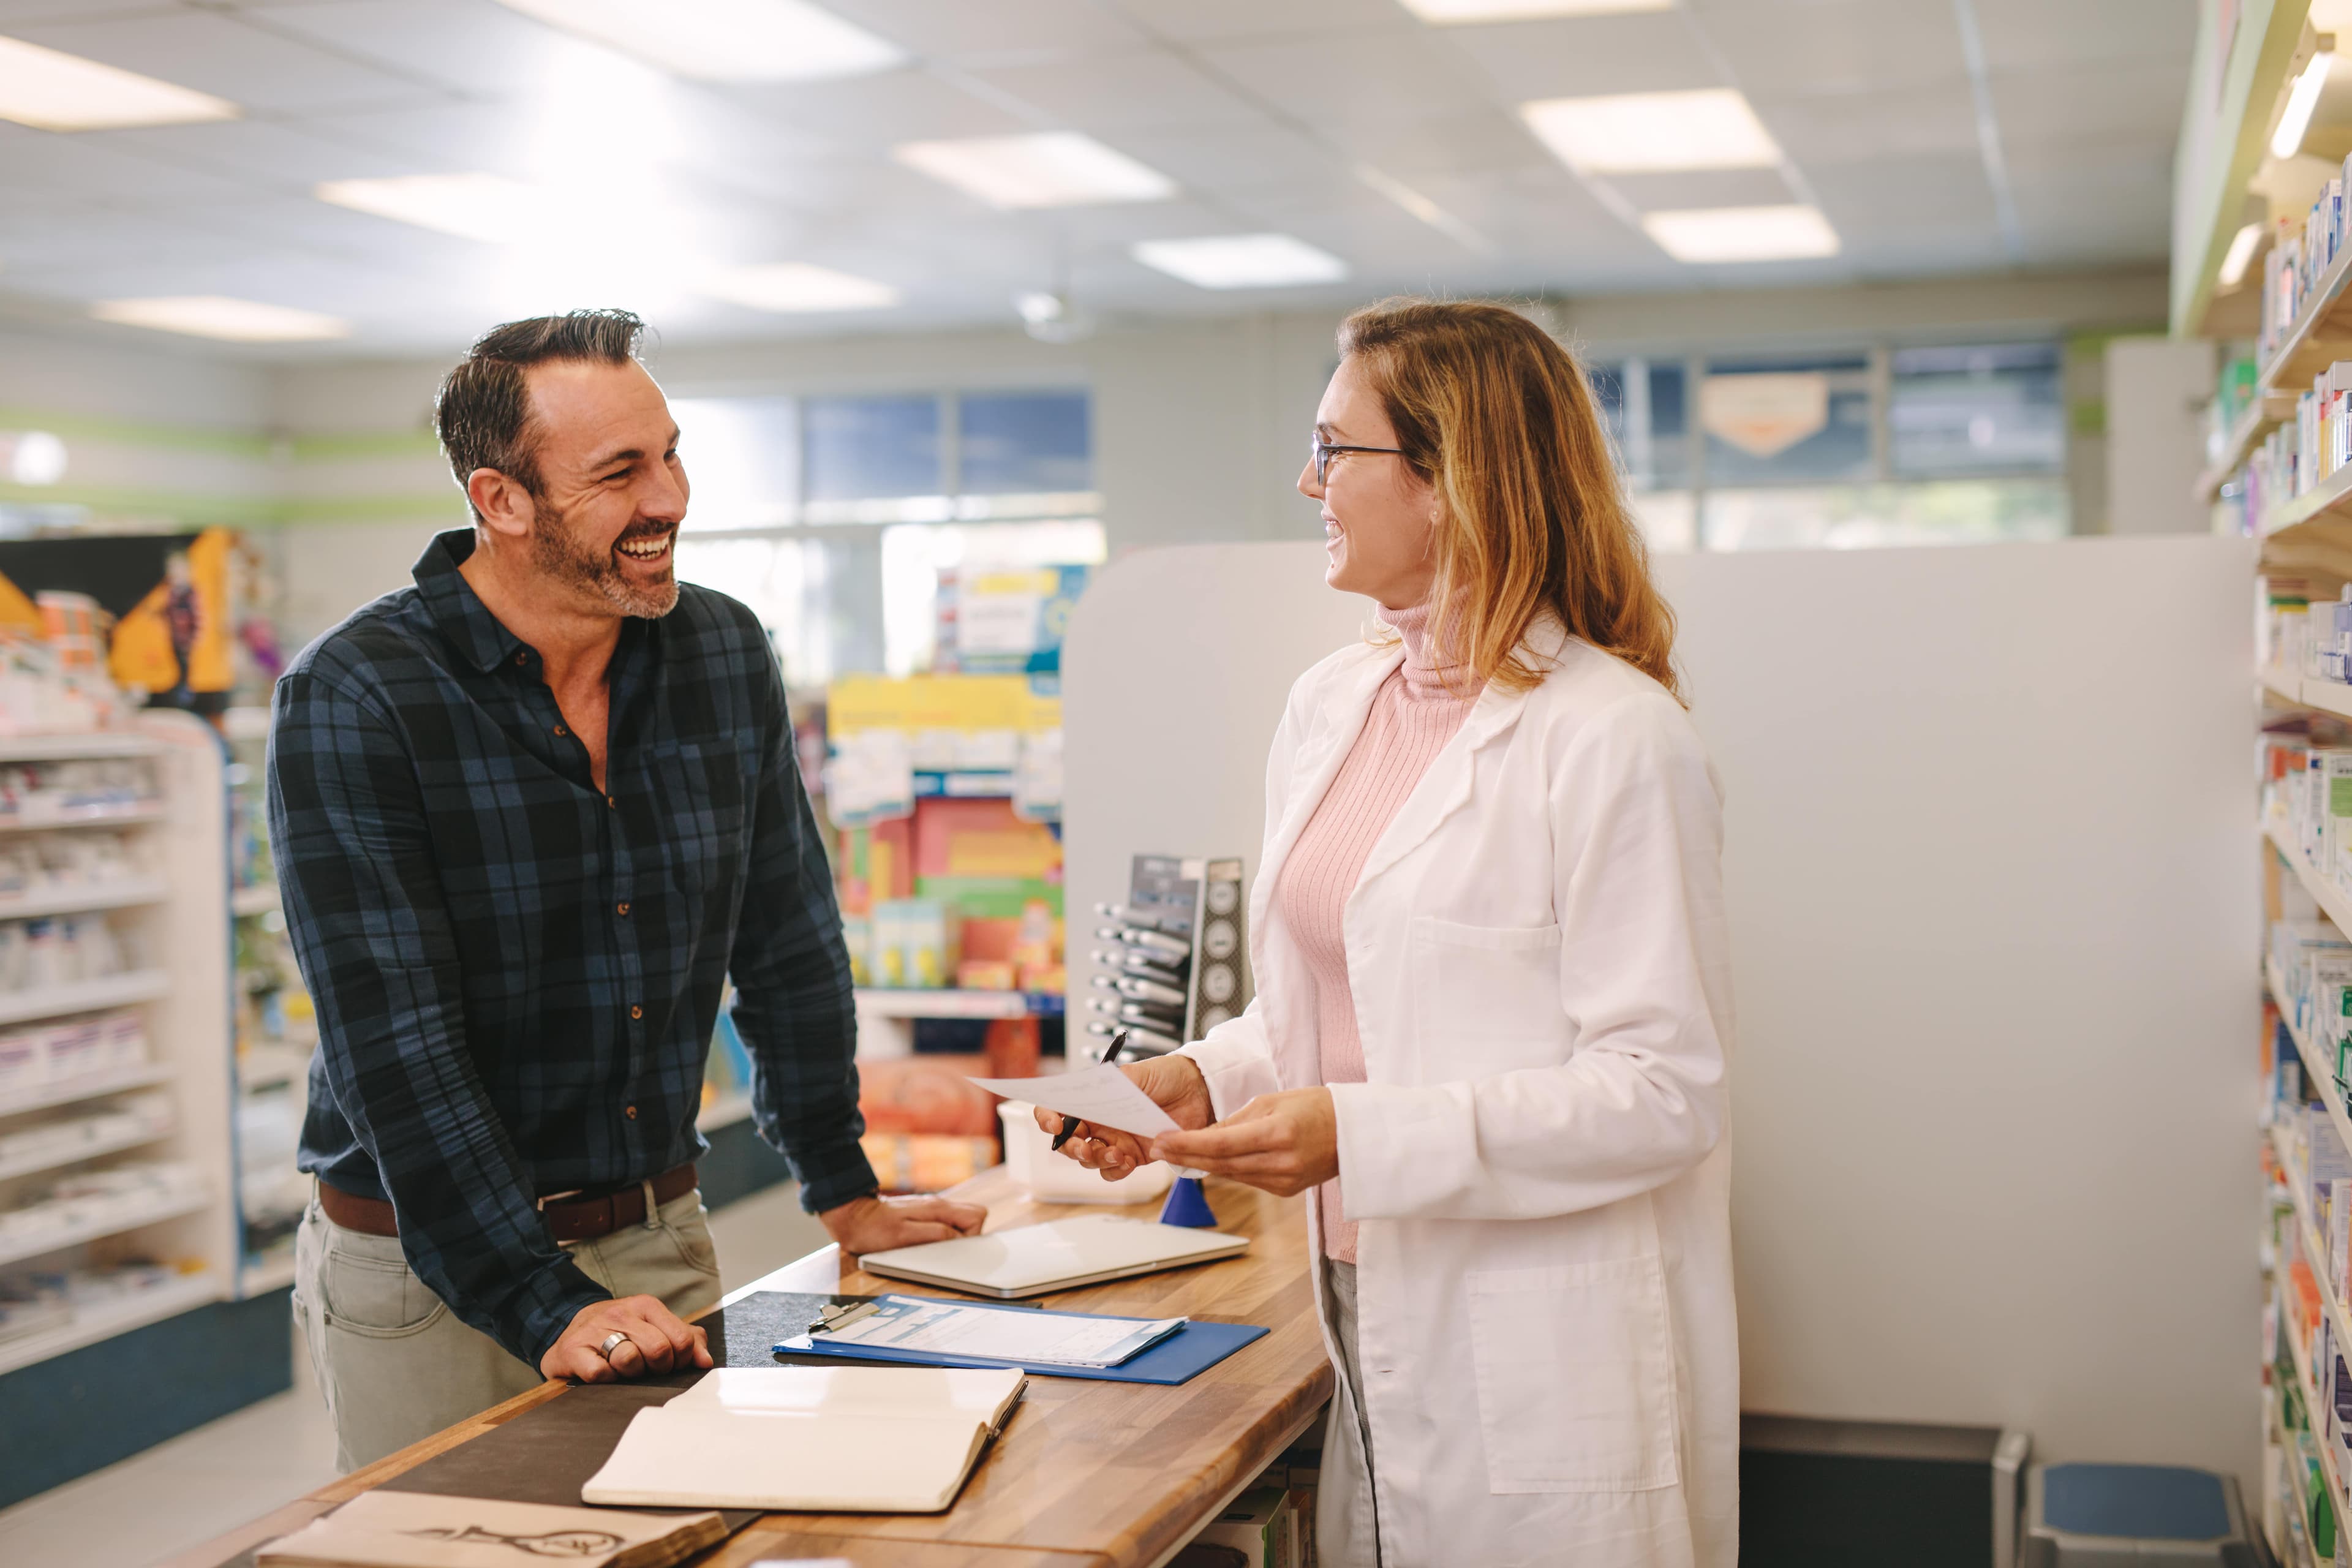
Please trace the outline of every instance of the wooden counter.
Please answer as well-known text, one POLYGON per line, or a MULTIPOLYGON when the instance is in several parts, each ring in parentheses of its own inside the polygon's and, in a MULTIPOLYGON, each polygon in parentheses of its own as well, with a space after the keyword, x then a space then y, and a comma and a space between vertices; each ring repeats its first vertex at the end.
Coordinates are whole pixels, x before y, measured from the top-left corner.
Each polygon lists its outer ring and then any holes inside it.
MULTIPOLYGON (((1183 1384, 1172 1387, 1033 1376, 1024 1402, 948 1512, 937 1515, 771 1514, 697 1562, 703 1568, 743 1568, 764 1558, 845 1556, 862 1568, 1157 1568, 1317 1418, 1332 1392, 1331 1373, 1312 1312, 1303 1203, 1216 1181, 1208 1189, 1222 1228, 1254 1237, 1252 1250, 1236 1258, 1042 1297, 1045 1306, 1141 1317, 1186 1316, 1267 1326, 1272 1332, 1183 1384)), ((436 1435, 159 1567, 218 1568, 343 1501, 565 1392, 569 1384, 551 1383, 436 1435)), ((754 1291, 949 1294, 863 1273, 829 1247, 732 1293, 730 1302, 754 1291)), ((953 1194, 989 1205, 989 1231, 1081 1212, 1155 1215, 1157 1204, 1129 1209, 1035 1204, 997 1169, 979 1176, 953 1194)))

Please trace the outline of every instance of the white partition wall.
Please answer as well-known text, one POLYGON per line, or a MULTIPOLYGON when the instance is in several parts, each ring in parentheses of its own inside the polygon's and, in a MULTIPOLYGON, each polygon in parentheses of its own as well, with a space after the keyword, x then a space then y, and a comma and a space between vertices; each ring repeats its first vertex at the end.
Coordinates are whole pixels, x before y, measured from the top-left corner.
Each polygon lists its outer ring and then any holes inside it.
MULTIPOLYGON (((1735 1210, 1746 1408, 1819 1416, 2011 1425, 2032 1432, 2039 1458, 2188 1463, 2253 1474, 2259 1421, 2256 1125, 2257 908, 2248 542, 2166 537, 1927 550, 1665 557, 1659 571, 1684 624, 1680 656, 1728 798, 1727 868, 1740 1025, 1734 1069, 1735 1210)), ((1257 854, 1265 746, 1292 678, 1360 626, 1368 606, 1323 587, 1319 543, 1185 547, 1131 555, 1101 574, 1078 608, 1066 645, 1067 849, 1072 911, 1120 896, 1132 853, 1257 854)))

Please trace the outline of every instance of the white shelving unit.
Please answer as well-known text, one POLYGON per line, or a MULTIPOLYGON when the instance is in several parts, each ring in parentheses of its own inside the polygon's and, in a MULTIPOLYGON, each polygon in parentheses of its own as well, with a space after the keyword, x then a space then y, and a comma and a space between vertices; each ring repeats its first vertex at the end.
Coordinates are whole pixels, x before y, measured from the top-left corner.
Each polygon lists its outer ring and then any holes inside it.
POLYGON ((306 1185, 293 1172, 294 1143, 307 1103, 307 1078, 316 1035, 303 997, 299 1007, 287 1005, 301 994, 299 977, 285 945, 282 900, 268 854, 260 809, 269 727, 268 709, 238 706, 225 713, 222 727, 230 752, 227 778, 231 829, 228 911, 235 924, 237 958, 235 1059, 236 1188, 239 1249, 236 1294, 245 1298, 284 1287, 292 1279, 292 1224, 299 1215, 306 1185))
POLYGON ((0 1135, 78 1123, 100 1130, 114 1097, 134 1091, 169 1099, 168 1121, 122 1126, 0 1162, 0 1211, 39 1207, 54 1182, 124 1162, 169 1162, 194 1172, 164 1192, 106 1205, 82 1201, 70 1223, 0 1234, 0 1273, 47 1272, 147 1259, 175 1271, 145 1289, 86 1299, 66 1321, 0 1340, 0 1374, 167 1319, 229 1294, 236 1256, 229 1128, 227 916, 223 893, 225 795, 220 741, 208 724, 185 713, 149 712, 129 732, 0 739, 0 765, 140 758, 152 771, 156 797, 151 804, 0 819, 8 834, 114 832, 137 875, 100 885, 38 889, 0 899, 0 919, 103 918, 139 966, 122 973, 0 994, 0 1026, 17 1028, 122 1008, 137 1009, 146 1040, 144 1062, 53 1082, 37 1082, 0 1100, 0 1135))

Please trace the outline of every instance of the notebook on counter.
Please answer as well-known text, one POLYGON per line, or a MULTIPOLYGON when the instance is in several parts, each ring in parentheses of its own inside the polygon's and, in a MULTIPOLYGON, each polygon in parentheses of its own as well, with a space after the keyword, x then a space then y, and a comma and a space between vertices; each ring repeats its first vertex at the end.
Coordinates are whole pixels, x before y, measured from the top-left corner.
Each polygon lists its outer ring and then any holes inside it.
POLYGON ((1054 1221, 861 1256, 858 1265, 869 1273, 922 1282, 1005 1300, 1236 1256, 1248 1249, 1248 1237, 1105 1214, 1054 1221))
POLYGON ((259 1568, 516 1568, 553 1558, 582 1568, 669 1568, 724 1539, 730 1532, 718 1513, 641 1514, 375 1489, 361 1494, 300 1531, 263 1546, 254 1555, 259 1568))
POLYGON ((1020 1371, 873 1366, 802 1367, 719 1367, 668 1404, 638 1411, 604 1464, 581 1489, 583 1502, 610 1505, 838 1512, 939 1512, 948 1508, 1018 1401, 1026 1378, 1020 1371))

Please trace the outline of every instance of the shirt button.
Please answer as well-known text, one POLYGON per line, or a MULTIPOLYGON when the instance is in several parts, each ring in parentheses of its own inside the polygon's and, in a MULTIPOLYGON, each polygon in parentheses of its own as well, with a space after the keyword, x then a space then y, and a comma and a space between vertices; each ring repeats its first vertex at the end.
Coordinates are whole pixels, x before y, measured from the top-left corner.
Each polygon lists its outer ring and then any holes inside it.
POLYGON ((606 796, 608 807, 612 807, 616 808, 617 803, 616 798, 609 795, 606 796))
POLYGON ((561 737, 567 735, 568 731, 563 724, 558 723, 552 727, 552 731, 556 736, 561 737))
POLYGON ((515 662, 518 667, 525 666, 528 662, 528 655, 520 653, 516 656, 515 662))
POLYGON ((630 1009, 630 1016, 633 1020, 642 1019, 642 1005, 633 1005, 630 1009))
POLYGON ((631 1105, 625 1108, 625 1115, 631 1120, 635 1120, 638 1114, 636 1106, 631 1105))
POLYGON ((621 916, 626 917, 630 910, 630 902, 624 900, 616 904, 616 913, 621 916))

